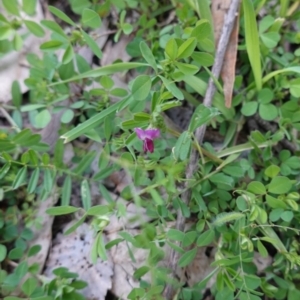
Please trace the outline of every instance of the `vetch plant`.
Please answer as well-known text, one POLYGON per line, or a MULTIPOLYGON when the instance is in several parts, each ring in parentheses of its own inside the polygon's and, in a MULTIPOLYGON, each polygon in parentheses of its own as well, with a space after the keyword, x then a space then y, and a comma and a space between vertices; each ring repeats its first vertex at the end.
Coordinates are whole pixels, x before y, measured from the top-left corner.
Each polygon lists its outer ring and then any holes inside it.
POLYGON ((51 225, 44 226, 43 221, 48 218, 54 223, 53 237, 60 230, 67 236, 81 227, 82 223, 89 223, 95 230, 91 245, 92 261, 114 262, 115 273, 110 279, 111 293, 122 299, 170 299, 187 300, 201 300, 210 278, 210 293, 215 300, 299 299, 300 225, 298 184, 300 176, 299 139, 300 119, 299 97, 300 67, 298 1, 260 1, 242 0, 236 25, 239 30, 237 66, 230 79, 234 82, 232 108, 224 105, 225 84, 218 81, 219 75, 215 68, 220 60, 219 49, 226 49, 215 44, 214 33, 218 19, 211 15, 215 1, 141 1, 66 1, 80 18, 52 6, 49 11, 57 20, 27 21, 22 12, 32 15, 36 1, 0 0, 4 10, 13 17, 0 14, 0 63, 8 52, 22 48, 21 41, 31 34, 45 38, 38 46, 42 54, 31 53, 27 55, 29 74, 25 81, 28 92, 25 96, 21 93, 22 82, 17 77, 11 87, 12 103, 0 102, 0 296, 4 300, 54 300, 85 299, 81 288, 94 282, 83 283, 79 272, 63 265, 55 271, 55 279, 44 278, 38 269, 45 262, 29 263, 48 251, 55 252, 51 247, 42 251, 34 236, 44 232, 51 245, 51 225), (72 219, 72 225, 64 232, 64 218, 72 219), (179 113, 170 120, 166 118, 177 108, 179 113), (215 85, 217 90, 213 97, 206 97, 215 85), (182 111, 186 108, 192 108, 187 118, 182 111), (107 63, 113 52, 121 54, 107 63), (27 33, 20 35, 18 30, 23 26, 27 33), (144 155, 138 155, 142 142, 144 155), (170 287, 170 295, 166 293, 166 286, 170 287), (33 134, 29 127, 39 130, 33 134), (103 47, 99 39, 106 39, 103 47))

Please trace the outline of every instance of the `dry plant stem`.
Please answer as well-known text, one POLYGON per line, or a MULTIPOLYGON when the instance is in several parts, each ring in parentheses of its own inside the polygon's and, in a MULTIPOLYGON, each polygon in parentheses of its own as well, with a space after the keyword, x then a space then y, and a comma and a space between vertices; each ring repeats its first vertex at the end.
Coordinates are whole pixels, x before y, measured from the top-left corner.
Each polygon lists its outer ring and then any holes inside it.
MULTIPOLYGON (((215 58, 215 62, 212 69, 212 73, 215 78, 218 78, 220 74, 227 46, 234 24, 238 9, 240 0, 232 0, 231 4, 225 19, 223 28, 218 45, 216 54, 215 58)), ((186 204, 188 204, 191 197, 191 189, 188 188, 189 180, 193 178, 193 176, 197 170, 198 166, 199 154, 197 150, 193 149, 192 150, 189 163, 186 170, 186 179, 188 179, 185 184, 186 191, 182 195, 181 200, 186 204)), ((176 278, 176 270, 180 253, 171 248, 168 265, 171 271, 171 278, 176 278)), ((210 78, 204 100, 203 105, 210 107, 212 103, 213 98, 215 91, 215 86, 212 79, 210 78)), ((179 208, 176 223, 176 229, 183 231, 185 224, 185 218, 182 214, 182 212, 179 208)), ((196 130, 195 135, 196 141, 200 144, 202 143, 206 128, 205 124, 196 130)), ((174 288, 171 284, 167 284, 163 293, 164 297, 169 300, 173 299, 174 292, 174 288)))
POLYGON ((10 124, 12 127, 16 132, 20 132, 21 130, 9 114, 3 107, 0 107, 0 111, 10 124))

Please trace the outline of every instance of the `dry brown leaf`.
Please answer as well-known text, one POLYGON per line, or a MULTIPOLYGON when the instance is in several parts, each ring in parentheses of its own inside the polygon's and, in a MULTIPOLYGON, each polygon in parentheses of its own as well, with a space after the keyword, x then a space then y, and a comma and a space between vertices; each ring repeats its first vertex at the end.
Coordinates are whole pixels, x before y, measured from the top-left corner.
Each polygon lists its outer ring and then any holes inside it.
MULTIPOLYGON (((14 80, 18 81, 20 85, 21 92, 23 93, 27 91, 28 87, 24 84, 24 80, 29 76, 29 69, 27 61, 26 56, 29 52, 37 54, 41 53, 39 48, 40 44, 43 40, 32 35, 30 35, 24 40, 22 49, 19 52, 13 51, 1 56, 0 63, 0 103, 5 103, 11 100, 11 87, 14 80)), ((21 12, 21 16, 26 20, 29 20, 38 22, 44 19, 42 8, 40 2, 37 3, 36 15, 32 17, 27 16, 21 12)), ((29 31, 23 26, 18 30, 19 35, 24 35, 29 31)), ((5 11, 2 5, 2 1, 0 1, 0 10, 8 19, 12 16, 7 16, 5 11)))
MULTIPOLYGON (((232 96, 235 77, 235 70, 237 54, 238 40, 239 24, 239 20, 238 16, 237 16, 227 47, 227 49, 225 54, 224 61, 221 73, 221 77, 223 81, 223 86, 225 99, 225 103, 226 107, 230 108, 231 106, 232 96)), ((224 23, 224 19, 231 4, 231 0, 212 0, 212 12, 214 23, 214 30, 216 45, 217 45, 221 34, 224 23)))
MULTIPOLYGON (((112 258, 114 265, 114 272, 112 290, 111 290, 113 294, 122 299, 127 299, 127 295, 130 293, 133 288, 141 286, 139 280, 134 279, 134 272, 139 268, 143 266, 148 266, 147 257, 148 259, 149 249, 144 249, 136 248, 129 244, 135 260, 135 262, 133 262, 129 254, 127 242, 125 241, 115 246, 110 250, 110 254, 112 258)), ((167 267, 168 257, 167 257, 170 252, 170 248, 167 246, 163 246, 165 247, 161 248, 163 252, 166 256, 159 264, 159 266, 167 267)), ((185 281, 185 276, 181 268, 176 269, 177 277, 181 282, 185 281)), ((154 280, 150 277, 154 275, 149 271, 141 279, 150 283, 154 280)), ((127 230, 125 231, 133 236, 137 235, 141 233, 141 231, 136 229, 127 230)), ((112 233, 107 236, 109 240, 113 240, 120 237, 117 232, 116 233, 112 233)))
MULTIPOLYGON (((46 268, 43 274, 49 277, 53 277, 52 270, 62 266, 68 268, 70 271, 78 274, 80 279, 88 283, 88 287, 79 291, 89 300, 105 300, 107 292, 112 286, 113 265, 109 257, 109 261, 103 261, 99 259, 97 260, 96 264, 93 264, 90 257, 91 248, 94 240, 94 236, 92 228, 84 222, 76 231, 69 235, 58 234, 53 242, 53 246, 51 250, 46 264, 46 268)), ((70 226, 69 224, 66 228, 70 226)))
MULTIPOLYGON (((124 241, 113 247, 110 251, 111 258, 114 265, 114 273, 112 283, 112 288, 111 290, 114 295, 123 299, 127 299, 127 295, 130 293, 133 288, 139 287, 139 281, 133 278, 133 274, 135 270, 142 266, 146 264, 148 254, 148 250, 133 248, 135 247, 131 247, 135 261, 134 263, 129 256, 127 243, 124 241)), ((109 241, 116 239, 121 237, 116 232, 106 235, 109 241)), ((140 233, 140 230, 133 229, 126 231, 132 235, 136 235, 140 233)), ((147 275, 142 279, 149 279, 147 275)))
MULTIPOLYGON (((91 31, 89 31, 89 35, 94 39, 100 49, 102 50, 108 39, 109 35, 107 34, 108 30, 108 22, 105 18, 102 22, 101 27, 91 31)), ((91 65, 93 60, 94 54, 88 45, 84 45, 84 46, 79 45, 75 48, 75 52, 80 55, 91 65)), ((77 65, 76 68, 77 70, 77 65)))
MULTIPOLYGON (((59 195, 57 193, 53 193, 53 195, 44 201, 40 201, 37 210, 36 214, 38 217, 39 226, 31 228, 33 234, 33 238, 28 245, 28 250, 33 246, 38 245, 42 248, 40 250, 35 256, 28 257, 27 261, 28 265, 37 264, 38 268, 37 272, 40 273, 44 267, 49 251, 50 246, 52 241, 52 226, 54 217, 47 214, 46 211, 48 208, 52 207, 56 204, 59 195)), ((13 291, 13 296, 18 296, 22 295, 22 291, 18 288, 13 291)), ((28 272, 21 281, 24 282, 30 277, 28 272)))
POLYGON ((258 252, 254 252, 253 262, 257 268, 257 273, 259 274, 264 273, 266 268, 272 265, 273 260, 271 256, 263 257, 258 252))
MULTIPOLYGON (((117 215, 115 214, 110 216, 110 222, 106 228, 106 232, 115 232, 122 229, 131 229, 140 227, 144 224, 150 221, 150 219, 147 215, 145 209, 136 205, 135 203, 131 203, 125 200, 118 196, 116 200, 116 205, 119 209, 118 210, 126 212, 122 215, 117 215)), ((111 193, 110 193, 113 200, 117 196, 111 193)))
POLYGON ((126 47, 132 39, 132 37, 124 35, 122 35, 120 39, 117 43, 113 43, 112 41, 108 41, 106 45, 103 50, 103 55, 101 60, 101 64, 102 66, 109 65, 116 61, 117 60, 121 60, 124 62, 128 61, 132 58, 127 54, 126 50, 126 47))
POLYGON ((127 177, 129 176, 127 172, 124 170, 120 170, 113 173, 106 179, 107 183, 113 186, 115 191, 119 193, 121 193, 125 187, 127 187, 130 183, 131 182, 129 178, 127 177))
MULTIPOLYGON (((120 61, 126 62, 130 60, 131 58, 127 52, 126 47, 132 39, 132 37, 130 36, 122 35, 117 43, 112 43, 112 41, 108 41, 105 46, 103 50, 103 56, 101 60, 101 64, 102 66, 109 65, 113 63, 117 60, 122 60, 120 61)), ((129 81, 128 77, 128 73, 124 72, 123 73, 119 73, 111 75, 112 80, 113 79, 116 88, 120 88, 124 89, 128 91, 128 84, 127 84, 129 81)), ((115 102, 119 101, 119 98, 115 97, 111 97, 111 102, 115 102)))
POLYGON ((52 226, 54 217, 46 213, 47 209, 54 206, 58 199, 58 193, 54 193, 54 194, 44 201, 39 201, 39 206, 36 212, 36 214, 41 222, 41 228, 32 228, 33 233, 34 237, 29 244, 29 248, 35 245, 40 245, 41 249, 37 255, 28 258, 28 264, 30 265, 34 263, 37 263, 39 267, 38 272, 41 272, 45 264, 46 258, 47 258, 52 239, 52 226))
MULTIPOLYGON (((138 280, 134 279, 133 275, 135 270, 143 266, 148 266, 147 257, 148 259, 149 250, 145 249, 138 249, 129 244, 136 262, 133 262, 129 254, 127 243, 124 241, 115 246, 109 251, 114 265, 114 272, 112 288, 112 292, 118 297, 122 299, 127 299, 127 296, 134 287, 139 287, 140 284, 138 280)), ((214 249, 203 247, 198 249, 197 254, 193 262, 183 269, 178 267, 176 270, 176 278, 182 283, 186 283, 191 287, 202 280, 213 270, 210 266, 214 259, 214 249), (211 250, 209 255, 207 249, 211 250)), ((161 249, 165 255, 164 259, 157 265, 164 267, 167 267, 169 258, 167 257, 170 253, 170 247, 166 245, 161 249)), ((114 232, 107 235, 109 241, 120 238, 118 232, 114 232)), ((142 278, 142 280, 152 283, 151 272, 147 272, 142 278)), ((125 230, 133 236, 140 234, 142 230, 136 229, 125 230)), ((214 276, 209 282, 207 286, 212 286, 215 280, 214 276)), ((169 228, 174 227, 175 223, 169 223, 167 227, 169 228)), ((185 227, 189 228, 190 224, 185 227)))
MULTIPOLYGON (((214 248, 206 247, 200 247, 197 251, 196 257, 195 257, 194 261, 187 266, 184 271, 187 277, 187 282, 190 287, 191 287, 203 280, 207 275, 213 271, 213 269, 210 265, 214 260, 214 256, 215 250, 214 248)), ((215 280, 214 276, 208 283, 207 286, 210 287, 212 286, 215 280)))

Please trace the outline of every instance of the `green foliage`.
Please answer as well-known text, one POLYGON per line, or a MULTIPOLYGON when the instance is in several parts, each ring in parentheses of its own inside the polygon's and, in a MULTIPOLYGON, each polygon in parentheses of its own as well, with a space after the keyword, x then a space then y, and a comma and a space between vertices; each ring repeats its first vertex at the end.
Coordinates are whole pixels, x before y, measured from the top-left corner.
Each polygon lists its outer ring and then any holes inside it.
POLYGON ((22 49, 27 37, 46 38, 38 44, 43 55, 27 54, 29 74, 24 83, 29 91, 25 100, 22 94, 22 82, 14 81, 11 87, 12 105, 1 104, 1 112, 11 126, 0 128, 0 264, 0 297, 5 300, 28 299, 50 300, 85 299, 79 291, 89 284, 79 280, 80 275, 61 267, 54 270, 53 277, 46 280, 38 275, 38 267, 28 263, 28 258, 38 255, 41 245, 28 246, 33 237, 33 229, 42 228, 36 208, 47 198, 59 195, 58 205, 46 209, 49 216, 71 215, 75 220, 64 234, 69 235, 85 222, 89 222, 95 234, 91 252, 92 262, 110 259, 109 251, 121 242, 126 243, 129 258, 135 262, 135 248, 145 250, 149 254, 143 265, 134 270, 133 278, 141 284, 127 295, 127 299, 161 299, 164 286, 172 281, 178 289, 177 299, 200 299, 208 280, 214 276, 215 280, 211 292, 216 299, 270 299, 299 299, 298 270, 300 264, 299 249, 299 175, 300 167, 298 131, 300 127, 299 90, 300 58, 298 29, 300 25, 294 3, 277 0, 274 6, 267 1, 242 0, 238 60, 232 108, 225 108, 222 82, 218 82, 212 107, 206 107, 198 100, 205 96, 211 66, 215 60, 216 47, 213 32, 214 25, 208 1, 172 1, 172 5, 157 1, 69 1, 73 12, 78 15, 78 21, 57 8, 50 5, 49 10, 60 22, 45 20, 38 22, 26 17, 35 15, 37 0, 2 0, 3 11, 0 15, 0 58, 22 49), (135 36, 124 49, 132 58, 129 62, 116 61, 111 64, 92 68, 83 56, 78 53, 78 47, 87 46, 98 60, 103 58, 94 30, 100 29, 111 10, 116 18, 111 38, 116 43, 125 36, 135 36), (178 267, 183 268, 193 265, 203 247, 213 247, 213 271, 203 280, 189 286, 170 277, 164 261, 166 254, 165 246, 179 253, 178 267), (142 217, 152 222, 141 222, 137 235, 124 230, 118 232, 118 237, 106 243, 106 228, 113 219, 128 218, 126 208, 132 203, 144 209, 142 217), (179 133, 166 122, 162 113, 182 105, 185 100, 196 107, 185 131, 179 133), (223 137, 222 145, 205 143, 200 146, 194 135, 195 130, 204 124, 223 137), (125 203, 118 203, 109 191, 112 174, 123 170, 130 179, 119 193, 125 203), (143 153, 142 143, 150 142, 136 135, 134 128, 158 128, 161 135, 153 141, 154 153, 143 153), (36 132, 54 123, 58 115, 60 139, 49 145, 36 132), (198 170, 182 189, 191 154, 194 150, 199 152, 198 170), (256 255, 266 258, 272 256, 272 263, 258 275, 254 260, 256 255), (130 75, 131 80, 126 88, 120 87, 112 75, 118 73, 130 75), (173 228, 177 216, 186 217, 189 225, 184 231, 173 228), (74 186, 80 189, 80 208, 72 202, 72 193, 74 186), (66 144, 72 142, 74 152, 69 163, 65 162, 66 144), (165 14, 171 10, 175 12, 172 24, 164 23, 165 14), (95 203, 93 187, 98 188, 104 202, 95 203), (186 187, 191 191, 189 203, 181 201, 186 187), (22 291, 23 296, 13 296, 16 290, 22 291), (97 151, 88 149, 90 144, 96 145, 97 151), (256 128, 245 126, 253 120, 256 128), (79 89, 74 96, 74 86, 79 89), (148 283, 144 276, 150 274, 148 283), (139 18, 132 17, 136 13, 140 14, 139 18))

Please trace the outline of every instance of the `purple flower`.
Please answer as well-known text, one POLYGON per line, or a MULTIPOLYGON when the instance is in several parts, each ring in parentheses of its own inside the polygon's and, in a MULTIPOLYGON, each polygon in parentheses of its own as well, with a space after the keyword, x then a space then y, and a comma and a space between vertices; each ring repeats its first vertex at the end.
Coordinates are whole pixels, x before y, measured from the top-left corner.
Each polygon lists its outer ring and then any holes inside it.
POLYGON ((134 129, 139 139, 143 141, 144 142, 143 147, 144 152, 147 153, 148 150, 151 153, 153 153, 154 149, 154 145, 153 140, 159 137, 160 133, 160 130, 155 128, 149 129, 144 130, 140 128, 136 128, 134 129))

